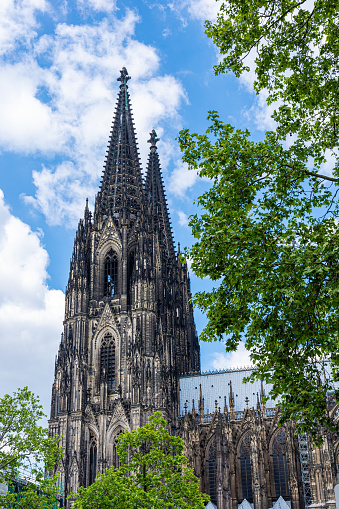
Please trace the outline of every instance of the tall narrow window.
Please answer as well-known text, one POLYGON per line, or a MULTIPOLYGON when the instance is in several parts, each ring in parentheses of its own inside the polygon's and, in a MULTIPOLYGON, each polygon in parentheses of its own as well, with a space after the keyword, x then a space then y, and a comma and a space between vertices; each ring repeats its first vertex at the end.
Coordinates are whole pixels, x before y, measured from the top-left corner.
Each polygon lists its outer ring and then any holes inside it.
POLYGON ((133 251, 129 254, 128 261, 128 304, 132 304, 132 282, 134 269, 135 263, 135 252, 133 251))
POLYGON ((106 334, 103 339, 101 344, 100 363, 100 379, 107 381, 108 390, 113 390, 115 385, 115 345, 111 334, 106 334))
POLYGON ((252 481, 251 463, 250 452, 250 439, 247 435, 243 440, 240 449, 240 463, 241 471, 242 493, 242 497, 251 503, 253 502, 252 481))
POLYGON ((91 436, 90 443, 89 465, 89 485, 91 485, 94 481, 96 477, 97 467, 97 447, 96 440, 94 436, 91 436))
POLYGON ((215 443, 212 443, 209 450, 209 492, 211 500, 215 505, 217 503, 216 476, 216 458, 215 443))
MULTIPOLYGON (((118 453, 117 449, 118 441, 118 436, 119 436, 118 434, 115 438, 113 446, 113 464, 116 469, 120 468, 124 463, 121 459, 119 454, 118 453)), ((121 433, 120 431, 119 435, 121 433)))
POLYGON ((106 297, 113 296, 117 291, 118 267, 118 261, 116 253, 111 249, 107 254, 105 258, 104 267, 104 294, 106 297))
POLYGON ((289 498, 288 474, 288 470, 286 452, 286 437, 283 431, 279 431, 274 440, 272 449, 273 457, 273 468, 274 474, 275 494, 277 500, 281 496, 285 499, 289 498))

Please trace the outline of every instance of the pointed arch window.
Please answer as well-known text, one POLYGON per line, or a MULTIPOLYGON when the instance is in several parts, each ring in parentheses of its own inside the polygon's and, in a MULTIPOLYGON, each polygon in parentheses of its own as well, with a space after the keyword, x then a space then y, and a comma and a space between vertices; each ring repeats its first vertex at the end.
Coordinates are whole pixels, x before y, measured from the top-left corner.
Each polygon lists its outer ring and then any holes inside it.
POLYGON ((118 259, 116 253, 111 249, 106 255, 104 263, 104 295, 107 297, 112 296, 117 293, 118 268, 118 259))
POLYGON ((251 463, 250 450, 250 437, 246 436, 243 440, 240 447, 240 464, 241 472, 242 494, 242 498, 246 500, 251 503, 253 502, 252 479, 251 463))
POLYGON ((281 496, 285 499, 288 499, 290 495, 289 491, 288 480, 288 469, 286 451, 286 437, 284 431, 279 431, 277 435, 275 436, 272 447, 273 465, 274 478, 275 492, 276 500, 281 496))
POLYGON ((216 455, 215 442, 213 442, 210 447, 209 452, 208 462, 209 468, 209 491, 211 502, 215 504, 217 503, 216 469, 216 455))
POLYGON ((121 430, 116 437, 115 436, 113 447, 113 466, 118 469, 124 464, 126 463, 126 461, 122 461, 117 449, 118 441, 119 434, 123 432, 121 430))
POLYGON ((97 470, 97 446, 96 439, 93 435, 90 438, 90 444, 89 465, 89 485, 90 485, 95 481, 97 470))
POLYGON ((113 390, 115 385, 115 344, 113 338, 111 334, 106 334, 103 339, 101 344, 100 361, 100 381, 106 381, 107 383, 108 390, 113 390))

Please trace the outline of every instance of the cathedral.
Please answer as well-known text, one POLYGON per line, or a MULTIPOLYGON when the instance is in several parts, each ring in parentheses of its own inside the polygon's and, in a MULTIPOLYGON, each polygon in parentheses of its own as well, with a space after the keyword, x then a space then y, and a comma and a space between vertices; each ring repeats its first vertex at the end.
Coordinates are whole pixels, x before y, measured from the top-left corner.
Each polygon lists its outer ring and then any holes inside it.
MULTIPOLYGON (((293 422, 277 427, 279 409, 266 396, 270 388, 259 383, 243 383, 243 378, 250 373, 250 368, 204 373, 200 371, 200 349, 193 317, 189 275, 175 248, 157 148, 157 137, 154 129, 149 136, 150 150, 144 179, 142 175, 127 83, 130 78, 124 67, 120 72, 120 88, 113 120, 101 183, 92 215, 86 202, 84 217, 78 223, 66 292, 64 328, 56 360, 49 425, 51 434, 62 435, 63 461, 59 468, 67 509, 73 505, 67 497, 72 491, 92 483, 99 472, 103 473, 112 465, 119 466, 116 444, 119 433, 144 425, 151 414, 158 410, 164 415, 172 432, 183 437, 186 454, 200 482, 200 488, 211 496, 209 507, 217 509, 276 509, 335 508, 334 487, 339 459, 339 438, 330 434, 320 448, 312 448, 307 436, 296 436, 293 422)), ((338 412, 335 404, 330 411, 338 412)))

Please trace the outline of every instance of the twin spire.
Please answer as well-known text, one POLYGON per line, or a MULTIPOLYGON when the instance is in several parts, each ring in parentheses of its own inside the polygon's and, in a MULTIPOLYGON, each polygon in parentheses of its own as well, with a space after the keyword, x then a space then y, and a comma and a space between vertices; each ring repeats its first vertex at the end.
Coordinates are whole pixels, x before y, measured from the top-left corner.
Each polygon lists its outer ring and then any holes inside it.
POLYGON ((158 227, 164 246, 170 255, 174 255, 174 248, 169 216, 158 154, 156 148, 156 144, 159 140, 154 129, 150 134, 150 151, 147 168, 145 183, 143 183, 139 153, 127 83, 130 78, 127 69, 123 67, 117 80, 120 81, 120 88, 114 114, 100 190, 96 199, 95 212, 95 217, 100 217, 104 220, 107 216, 125 221, 134 220, 149 211, 154 225, 158 227))

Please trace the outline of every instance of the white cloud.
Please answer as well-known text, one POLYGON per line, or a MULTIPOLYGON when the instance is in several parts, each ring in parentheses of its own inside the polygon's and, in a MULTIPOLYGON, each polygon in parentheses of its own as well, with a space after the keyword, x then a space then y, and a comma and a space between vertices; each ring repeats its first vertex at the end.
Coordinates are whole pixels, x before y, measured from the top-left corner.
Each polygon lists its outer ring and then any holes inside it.
POLYGON ((272 117, 274 110, 278 108, 281 102, 275 102, 269 105, 267 103, 268 92, 264 90, 259 93, 259 94, 250 108, 243 110, 242 114, 249 122, 254 123, 255 126, 259 131, 274 130, 276 129, 276 123, 272 117))
POLYGON ((20 42, 28 43, 37 35, 35 30, 38 26, 38 22, 36 16, 37 13, 45 12, 49 7, 47 0, 1 0, 0 5, 0 55, 12 51, 15 47, 15 43, 20 42))
POLYGON ((219 11, 221 4, 221 0, 183 0, 181 1, 175 0, 167 5, 168 7, 179 15, 182 23, 186 26, 187 22, 185 18, 186 12, 190 18, 196 19, 203 22, 208 19, 212 21, 216 20, 217 14, 219 11))
POLYGON ((53 152, 58 151, 64 146, 67 139, 67 126, 63 126, 60 122, 60 116, 48 105, 43 103, 36 97, 41 83, 42 73, 37 64, 33 60, 20 63, 3 65, 0 69, 0 145, 8 150, 19 151, 27 153, 32 153, 39 151, 53 152))
POLYGON ((108 13, 113 12, 116 8, 116 4, 115 0, 78 0, 78 5, 81 9, 90 8, 91 8, 96 11, 100 12, 104 12, 108 13))
POLYGON ((33 232, 30 227, 19 219, 13 216, 4 201, 4 194, 0 189, 0 318, 1 328, 0 385, 2 394, 6 392, 12 393, 16 388, 29 384, 32 391, 40 395, 46 409, 48 409, 53 371, 53 356, 57 349, 59 342, 64 309, 64 296, 62 291, 50 289, 47 284, 48 277, 47 268, 49 260, 48 255, 41 243, 41 232, 33 232), (41 380, 51 382, 41 386, 41 380))
POLYGON ((193 18, 198 19, 204 21, 207 19, 212 21, 216 20, 217 14, 219 11, 221 4, 220 0, 188 0, 187 5, 188 11, 193 18))
POLYGON ((177 196, 182 197, 189 188, 193 186, 198 178, 198 174, 197 170, 189 170, 187 165, 181 161, 179 159, 176 163, 175 169, 172 171, 169 187, 170 191, 177 196))
POLYGON ((33 171, 33 181, 37 189, 35 197, 27 196, 23 197, 25 202, 32 205, 35 208, 43 211, 50 225, 62 225, 66 227, 70 227, 74 226, 82 215, 84 210, 86 196, 91 200, 95 193, 96 189, 96 180, 89 180, 85 172, 81 172, 72 162, 66 161, 58 166, 53 170, 44 167, 42 171, 33 171))
POLYGON ((212 367, 217 370, 248 366, 252 364, 249 356, 249 352, 246 349, 244 343, 240 343, 237 350, 235 352, 225 353, 216 352, 212 354, 213 358, 212 363, 212 367))
POLYGON ((188 218, 187 214, 182 211, 177 211, 177 213, 179 217, 179 224, 182 226, 188 227, 189 218, 188 218))

